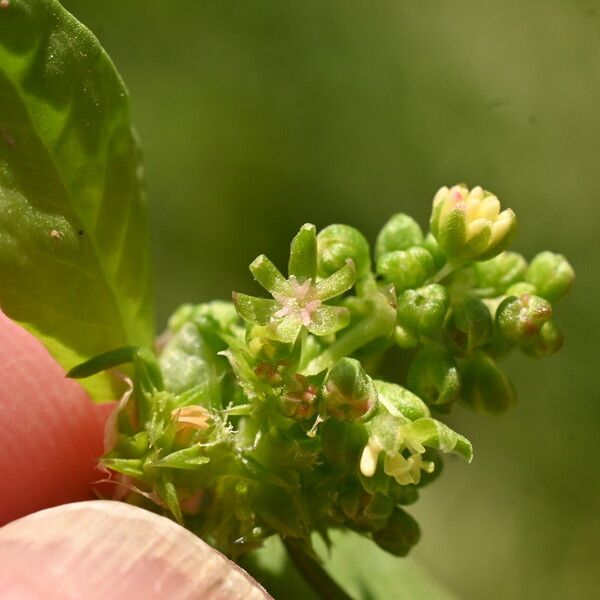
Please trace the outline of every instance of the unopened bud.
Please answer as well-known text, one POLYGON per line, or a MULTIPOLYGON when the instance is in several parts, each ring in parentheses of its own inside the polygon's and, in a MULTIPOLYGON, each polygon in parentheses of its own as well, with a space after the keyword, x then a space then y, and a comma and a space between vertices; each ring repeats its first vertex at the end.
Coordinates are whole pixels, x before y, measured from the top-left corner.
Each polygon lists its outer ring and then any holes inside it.
POLYGON ((324 413, 337 420, 348 421, 366 420, 373 415, 377 405, 377 393, 373 381, 367 374, 358 360, 346 357, 339 360, 329 371, 324 382, 322 392, 324 413))
POLYGON ((342 494, 340 498, 340 505, 344 514, 348 520, 351 527, 363 531, 378 531, 387 525, 394 508, 394 503, 392 499, 380 493, 370 494, 365 491, 361 485, 350 485, 342 494))
POLYGON ((433 336, 438 333, 442 326, 449 304, 448 292, 444 286, 437 284, 432 284, 421 288, 405 290, 399 297, 397 308, 399 325, 426 336, 433 336))
POLYGON ((478 186, 470 190, 462 184, 449 188, 442 187, 434 197, 432 214, 430 222, 431 231, 436 238, 441 250, 450 261, 457 262, 476 260, 484 260, 494 257, 508 245, 516 229, 516 216, 510 208, 500 212, 500 203, 497 197, 478 186))
POLYGON ((349 258, 355 263, 357 279, 370 272, 371 264, 369 244, 363 235, 356 229, 350 226, 341 224, 334 224, 323 229, 317 236, 317 246, 318 274, 322 277, 327 277, 343 268, 349 258))
POLYGON ((465 361, 461 370, 461 398, 469 407, 478 412, 497 414, 503 412, 516 403, 516 393, 514 387, 506 375, 493 359, 483 353, 478 353, 465 361))
POLYGON ((514 296, 506 298, 499 306, 496 312, 496 326, 500 334, 507 340, 523 347, 533 342, 545 323, 552 317, 552 307, 548 301, 535 295, 524 294, 518 297, 514 296))
POLYGON ((536 358, 543 358, 551 356, 560 350, 564 343, 564 335, 554 320, 550 320, 543 325, 540 331, 529 344, 521 347, 526 353, 536 358))
POLYGON ((405 250, 413 246, 420 245, 423 240, 423 233, 418 223, 408 215, 402 213, 398 213, 389 219, 380 232, 377 238, 375 248, 376 259, 391 251, 405 250))
POLYGON ((382 529, 373 534, 373 540, 384 550, 396 556, 406 556, 410 550, 420 540, 420 530, 418 524, 410 515, 400 508, 396 507, 387 525, 382 529))
POLYGON ((412 362, 408 374, 408 385, 412 391, 429 404, 442 405, 451 403, 458 399, 460 391, 460 381, 457 366, 452 356, 442 349, 434 348, 428 348, 420 351, 412 362))
POLYGON ((377 261, 377 272, 390 282, 394 284, 397 292, 401 292, 406 289, 420 286, 434 273, 435 269, 433 258, 427 250, 419 246, 415 246, 405 250, 400 250, 389 252, 381 256, 377 261))
POLYGON ((470 352, 486 343, 491 337, 493 330, 493 323, 489 307, 481 300, 474 296, 468 296, 453 306, 445 325, 445 332, 450 343, 458 350, 464 352, 470 352))
POLYGON ((517 253, 505 251, 492 259, 483 262, 479 262, 474 265, 477 283, 477 287, 484 290, 489 290, 489 295, 499 295, 503 293, 512 285, 523 280, 527 268, 527 264, 523 256, 517 253))
POLYGON ((440 248, 438 243, 436 239, 430 231, 427 235, 421 244, 432 256, 434 260, 435 268, 440 270, 446 262, 446 258, 444 254, 440 248))
POLYGON ((539 254, 533 259, 528 269, 525 277, 527 281, 534 285, 538 295, 550 301, 555 301, 563 297, 570 290, 575 278, 575 273, 573 268, 569 263, 564 256, 547 251, 539 254))

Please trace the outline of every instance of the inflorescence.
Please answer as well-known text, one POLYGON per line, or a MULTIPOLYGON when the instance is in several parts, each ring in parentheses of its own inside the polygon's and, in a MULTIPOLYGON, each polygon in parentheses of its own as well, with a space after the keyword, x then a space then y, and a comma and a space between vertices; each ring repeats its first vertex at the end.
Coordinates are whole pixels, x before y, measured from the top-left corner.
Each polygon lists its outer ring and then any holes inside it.
POLYGON ((516 229, 516 215, 485 190, 459 185, 439 190, 434 199, 429 232, 426 236, 412 217, 397 213, 386 223, 376 239, 373 264, 369 244, 360 232, 347 225, 332 225, 317 233, 314 226, 306 223, 292 240, 287 277, 263 254, 249 268, 270 298, 233 293, 233 303, 217 301, 197 306, 185 305, 173 314, 159 350, 125 348, 92 360, 74 370, 80 376, 127 361, 133 362, 133 383, 109 426, 111 448, 101 462, 110 474, 118 497, 167 513, 229 556, 238 557, 276 533, 310 553, 313 531, 326 538, 330 527, 357 530, 394 555, 405 555, 420 537, 418 525, 403 507, 417 500, 419 489, 439 475, 443 453, 456 453, 471 462, 472 444, 439 420, 459 401, 477 411, 500 414, 515 402, 515 390, 497 360, 517 348, 534 357, 550 356, 562 346, 563 336, 554 320, 552 304, 568 292, 575 275, 565 257, 549 252, 538 253, 529 264, 519 253, 505 251, 516 229))

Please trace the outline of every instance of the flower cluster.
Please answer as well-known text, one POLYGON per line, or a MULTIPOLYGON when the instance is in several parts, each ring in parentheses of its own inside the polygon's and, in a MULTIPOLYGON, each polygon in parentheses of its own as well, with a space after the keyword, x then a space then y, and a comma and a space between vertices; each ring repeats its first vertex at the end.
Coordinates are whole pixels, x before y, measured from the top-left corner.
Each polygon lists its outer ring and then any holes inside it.
POLYGON ((268 299, 235 292, 232 301, 182 307, 173 315, 157 356, 148 350, 122 349, 95 359, 75 371, 79 376, 129 360, 133 362, 134 392, 119 405, 113 445, 102 461, 123 496, 173 517, 233 558, 259 546, 269 536, 278 535, 311 554, 311 532, 344 527, 361 533, 389 552, 404 556, 419 539, 418 525, 403 508, 417 499, 420 489, 439 474, 443 454, 455 453, 470 462, 473 453, 470 442, 441 421, 458 401, 478 411, 499 413, 515 403, 515 390, 498 361, 515 348, 534 356, 549 356, 559 349, 563 340, 552 307, 570 288, 575 274, 564 257, 546 251, 528 263, 521 255, 505 250, 517 223, 512 210, 501 210, 497 197, 479 188, 442 188, 434 198, 430 231, 425 234, 415 221, 405 214, 394 215, 377 236, 373 260, 368 242, 357 229, 334 224, 318 233, 313 225, 304 225, 292 240, 287 279, 264 254, 249 265, 253 277, 272 296, 268 299))

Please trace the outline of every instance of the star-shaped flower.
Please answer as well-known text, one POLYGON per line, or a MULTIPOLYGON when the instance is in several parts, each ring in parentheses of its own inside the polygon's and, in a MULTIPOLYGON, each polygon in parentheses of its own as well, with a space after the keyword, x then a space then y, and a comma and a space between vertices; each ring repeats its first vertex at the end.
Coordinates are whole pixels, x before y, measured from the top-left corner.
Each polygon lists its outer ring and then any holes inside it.
POLYGON ((316 280, 317 260, 315 225, 305 224, 292 241, 288 270, 289 278, 285 278, 273 263, 264 255, 257 257, 250 266, 251 271, 257 281, 272 295, 273 299, 265 299, 234 292, 233 301, 239 314, 245 321, 268 327, 269 334, 274 339, 288 343, 294 342, 303 327, 313 334, 319 336, 332 334, 346 326, 349 321, 349 311, 344 307, 329 305, 325 302, 340 295, 353 287, 356 277, 354 263, 350 260, 340 269, 328 277, 319 281, 316 280))

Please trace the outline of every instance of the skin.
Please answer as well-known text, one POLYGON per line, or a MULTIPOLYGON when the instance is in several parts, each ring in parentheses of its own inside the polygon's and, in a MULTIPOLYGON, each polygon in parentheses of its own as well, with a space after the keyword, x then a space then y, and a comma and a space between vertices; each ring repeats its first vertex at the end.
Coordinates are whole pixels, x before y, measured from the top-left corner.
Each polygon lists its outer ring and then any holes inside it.
POLYGON ((268 594, 244 572, 206 544, 170 520, 135 507, 112 501, 90 501, 94 496, 90 483, 102 478, 95 461, 102 454, 104 424, 114 405, 94 406, 79 384, 65 378, 63 370, 34 337, 0 313, 0 474, 0 526, 0 595, 25 599, 42 597, 46 600, 78 598, 124 600, 139 597, 151 600, 160 598, 212 600, 246 598, 253 600, 269 598, 268 594))

